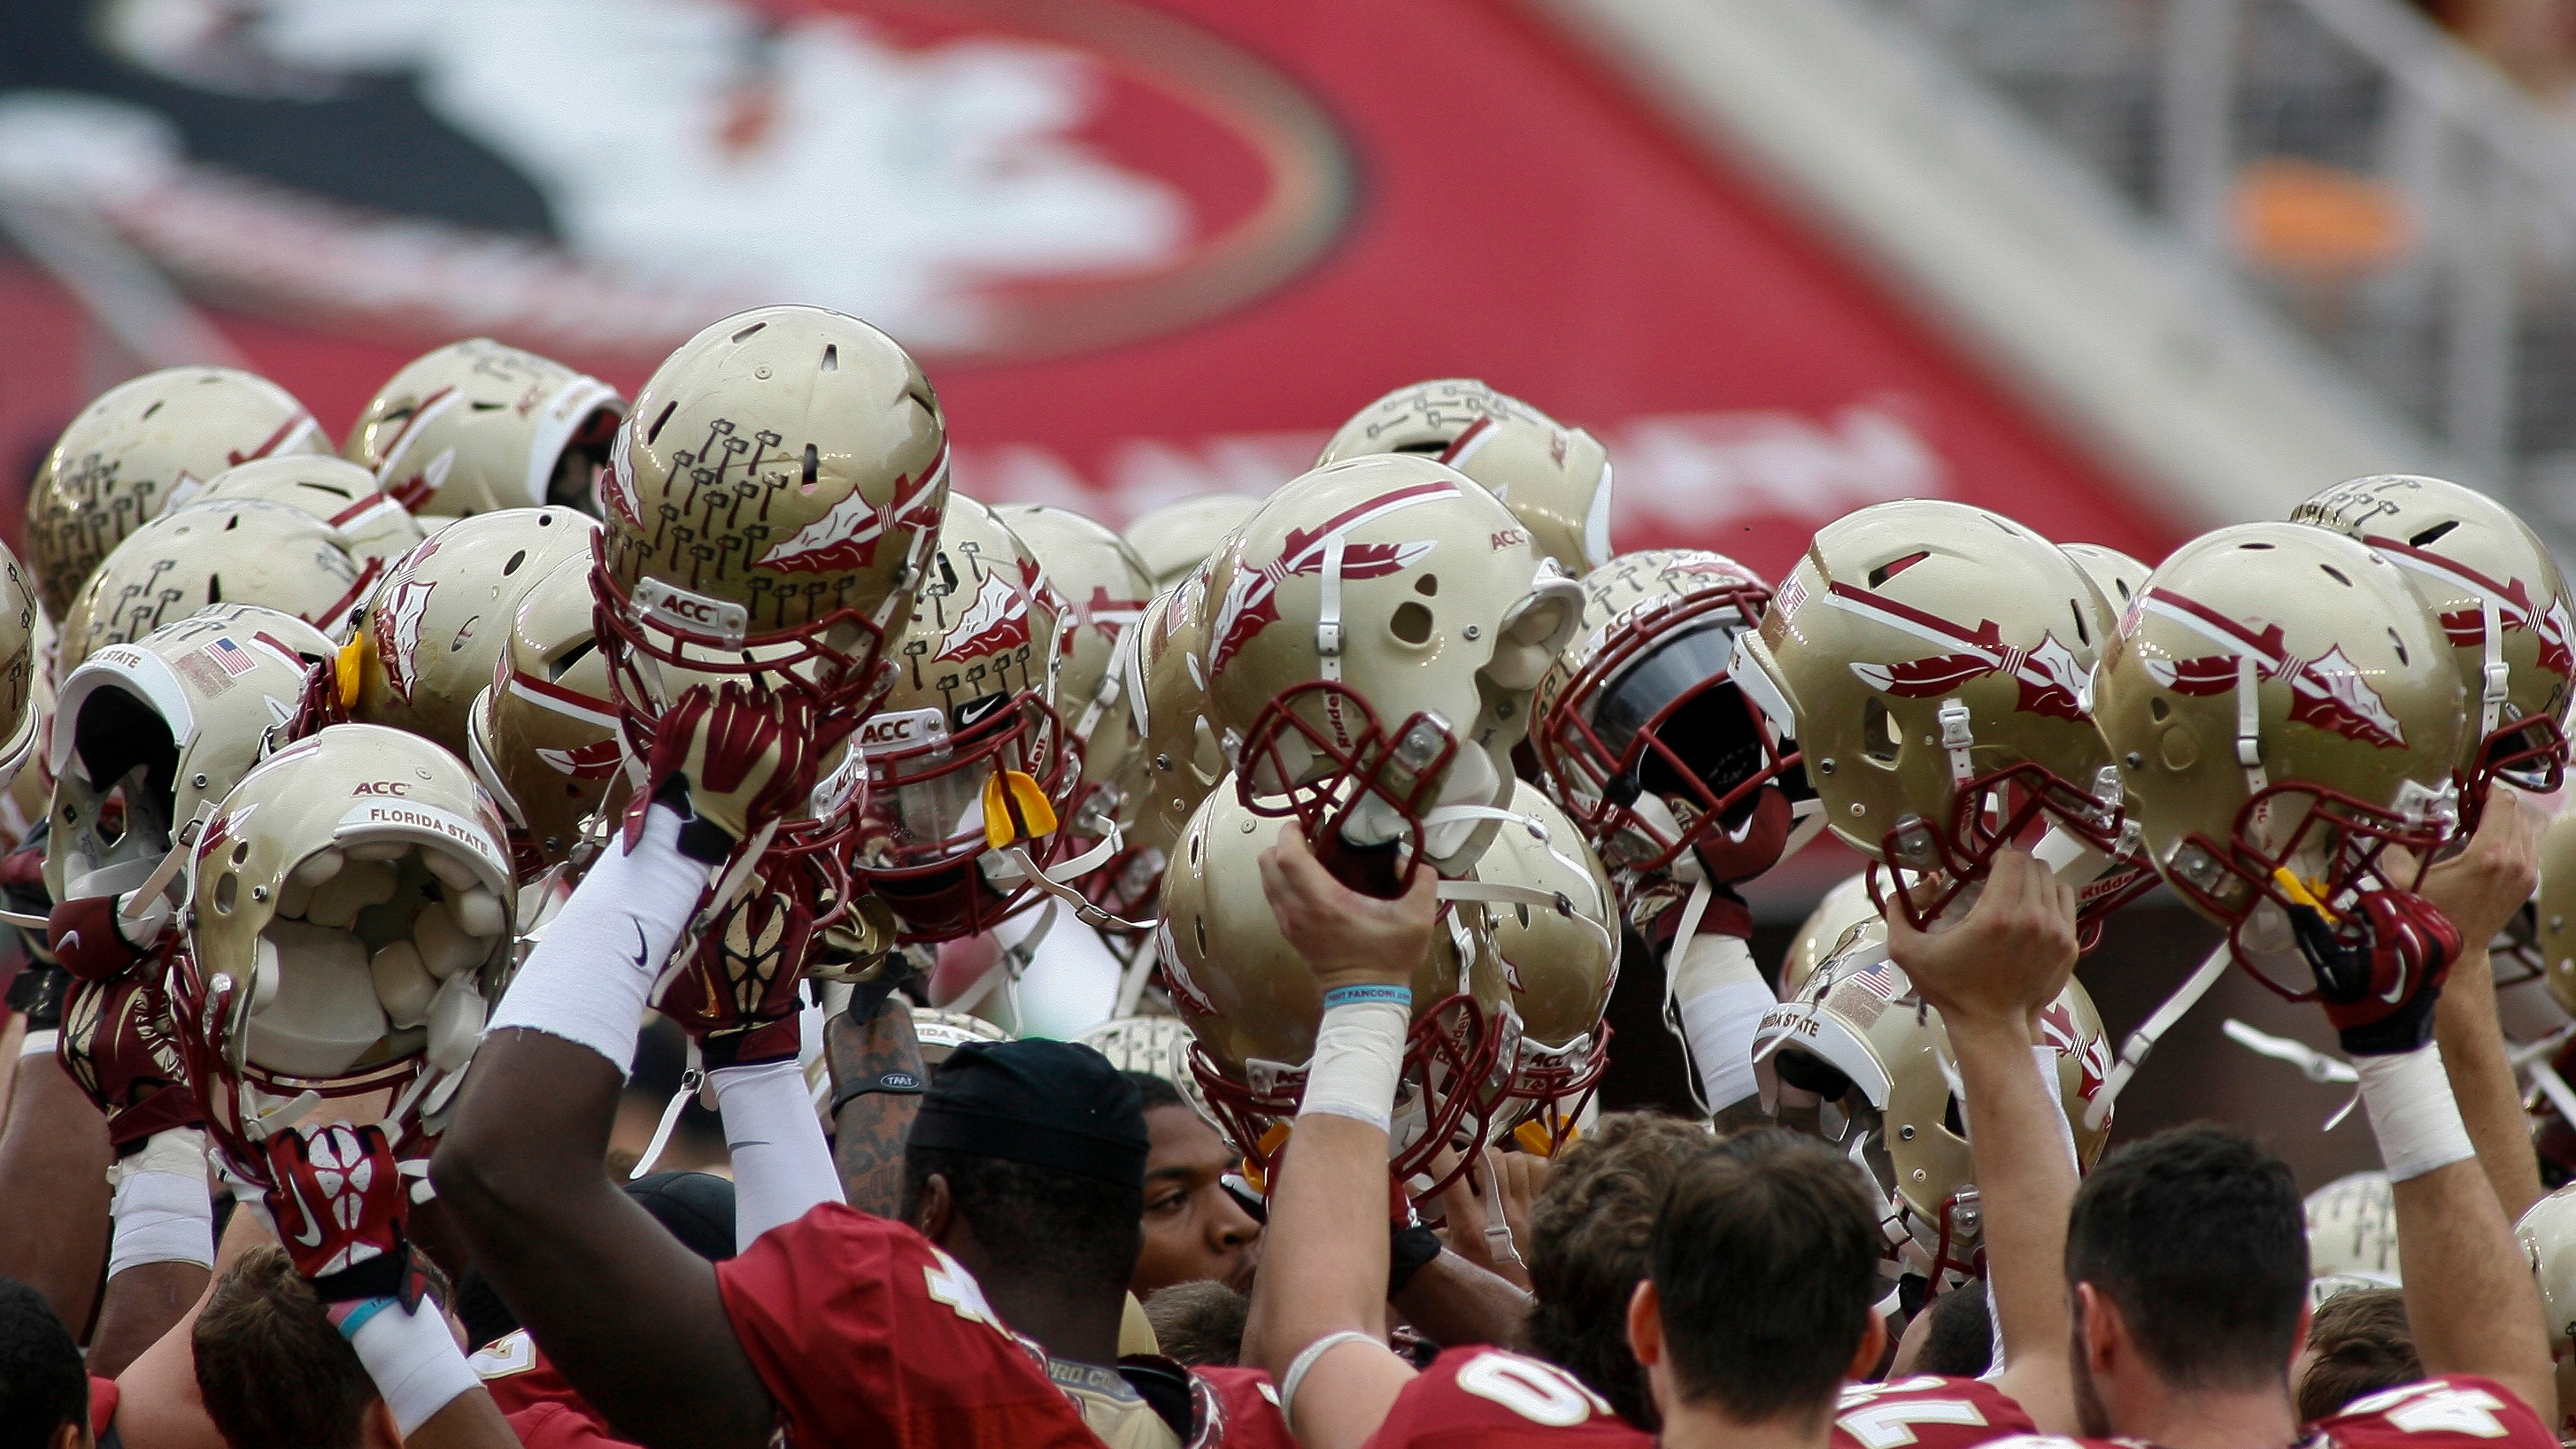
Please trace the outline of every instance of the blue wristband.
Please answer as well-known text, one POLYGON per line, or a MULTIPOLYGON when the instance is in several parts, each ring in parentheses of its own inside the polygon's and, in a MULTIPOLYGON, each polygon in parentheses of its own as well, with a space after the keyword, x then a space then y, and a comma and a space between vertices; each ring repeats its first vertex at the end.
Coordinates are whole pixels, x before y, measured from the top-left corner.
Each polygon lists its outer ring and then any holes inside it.
POLYGON ((1340 1006, 1375 1003, 1391 1004, 1409 1011, 1412 1001, 1412 992, 1408 986, 1379 984, 1358 984, 1341 986, 1329 989, 1323 994, 1323 1007, 1328 1011, 1340 1006))
POLYGON ((398 1306, 400 1300, 391 1296, 381 1296, 364 1300, 354 1305, 346 1315, 341 1318, 337 1326, 345 1339, 354 1340, 361 1328, 381 1311, 398 1306))

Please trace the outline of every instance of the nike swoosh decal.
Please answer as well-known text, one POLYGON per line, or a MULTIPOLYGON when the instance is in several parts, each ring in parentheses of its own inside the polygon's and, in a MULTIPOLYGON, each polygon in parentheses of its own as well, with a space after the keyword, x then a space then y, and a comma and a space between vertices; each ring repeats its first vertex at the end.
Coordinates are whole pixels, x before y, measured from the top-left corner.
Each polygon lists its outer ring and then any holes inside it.
POLYGON ((649 962, 649 943, 641 923, 638 921, 634 923, 638 939, 634 965, 641 971, 649 972, 653 969, 649 962))
POLYGON ((2407 975, 2402 967, 2399 976, 2388 992, 2382 994, 2380 999, 2390 1004, 2396 1004, 2402 1000, 2407 983, 2407 975))
POLYGON ((308 1248, 318 1246, 323 1238, 323 1230, 311 1205, 303 1193, 301 1181, 291 1176, 289 1180, 290 1195, 304 1220, 305 1227, 295 1232, 294 1239, 298 1245, 308 1248))
POLYGON ((960 733, 968 730, 993 713, 1008 701, 1009 695, 997 694, 972 701, 960 707, 957 713, 957 728, 960 733))

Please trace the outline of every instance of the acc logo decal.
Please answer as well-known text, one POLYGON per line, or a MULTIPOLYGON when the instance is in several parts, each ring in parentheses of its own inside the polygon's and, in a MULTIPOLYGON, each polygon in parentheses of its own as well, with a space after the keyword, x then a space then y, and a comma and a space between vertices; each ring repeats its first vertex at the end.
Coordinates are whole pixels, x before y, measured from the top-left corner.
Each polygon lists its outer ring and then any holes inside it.
POLYGON ((374 781, 360 783, 352 789, 352 796, 378 796, 407 797, 412 784, 402 781, 374 781))
POLYGON ((1527 545, 1530 540, 1529 534, 1521 529, 1513 528, 1495 532, 1491 535, 1490 550, 1498 552, 1517 545, 1527 545))

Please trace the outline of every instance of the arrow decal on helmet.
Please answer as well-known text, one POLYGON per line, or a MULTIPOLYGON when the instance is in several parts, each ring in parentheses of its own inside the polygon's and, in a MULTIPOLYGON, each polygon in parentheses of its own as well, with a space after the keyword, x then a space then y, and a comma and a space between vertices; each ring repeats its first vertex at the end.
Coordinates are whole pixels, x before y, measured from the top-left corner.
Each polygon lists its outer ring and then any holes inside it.
POLYGON ((774 570, 818 573, 866 569, 873 566, 879 545, 890 531, 899 526, 914 530, 938 527, 940 511, 932 496, 946 484, 950 455, 944 440, 938 454, 918 478, 899 474, 891 497, 882 508, 869 504, 863 489, 854 488, 826 513, 772 547, 757 560, 760 566, 774 570))
MULTIPOLYGON (((2504 633, 2525 628, 2533 633, 2539 648, 2538 667, 2564 677, 2576 676, 2576 648, 2571 648, 2571 636, 2576 636, 2563 600, 2554 597, 2545 611, 2533 605, 2528 587, 2517 577, 2501 584, 2461 563, 2392 538, 2369 536, 2362 541, 2394 559, 2399 565, 2433 577, 2453 588, 2475 593, 2495 603, 2504 633)), ((2443 613, 2439 619, 2451 645, 2461 648, 2478 647, 2486 641, 2483 610, 2473 608, 2443 613)))
POLYGON ((2273 623, 2259 634, 2189 598, 2160 587, 2149 588, 2139 599, 2143 611, 2174 622, 2230 650, 2219 654, 2172 660, 2143 656, 2148 676, 2165 689, 2191 696, 2213 696, 2236 687, 2238 654, 2252 657, 2263 679, 2286 679, 2293 689, 2289 719, 2382 748, 2405 748, 2404 728, 2360 670, 2336 647, 2312 661, 2287 653, 2282 626, 2273 623))
MULTIPOLYGON (((1314 528, 1290 530, 1279 557, 1257 570, 1237 567, 1217 616, 1208 664, 1211 675, 1278 617, 1276 595, 1278 584, 1291 575, 1320 573, 1330 538, 1374 522, 1416 504, 1457 495, 1456 487, 1444 481, 1432 481, 1408 486, 1353 505, 1314 528)), ((1351 580, 1379 578, 1408 568, 1432 551, 1436 541, 1424 540, 1399 544, 1344 542, 1341 577, 1351 580)))
POLYGON ((2074 655, 2046 631, 2036 647, 2026 650, 2003 642, 1998 624, 1986 618, 1973 630, 1866 589, 1836 581, 1828 586, 1827 604, 1935 644, 1949 646, 1956 652, 1890 664, 1855 662, 1849 668, 1868 688, 1902 698, 1927 698, 1949 693, 1968 682, 1993 672, 2011 675, 2018 687, 2016 710, 2079 723, 2089 719, 2081 704, 2083 669, 2074 655))

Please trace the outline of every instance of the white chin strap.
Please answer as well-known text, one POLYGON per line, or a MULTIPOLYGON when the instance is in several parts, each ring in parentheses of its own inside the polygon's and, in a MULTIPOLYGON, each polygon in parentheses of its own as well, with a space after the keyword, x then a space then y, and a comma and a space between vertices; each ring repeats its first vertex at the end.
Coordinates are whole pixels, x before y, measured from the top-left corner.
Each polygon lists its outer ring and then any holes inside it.
POLYGON ((1325 538, 1320 591, 1320 606, 1315 641, 1320 677, 1336 683, 1343 678, 1341 657, 1344 632, 1341 620, 1343 563, 1345 554, 1345 536, 1336 530, 1325 538))
MULTIPOLYGON (((2492 735, 2502 722, 2502 710, 2509 696, 2509 668, 2503 659, 2502 624, 2501 612, 2493 596, 2481 595, 2480 605, 2483 636, 2483 650, 2480 742, 2492 735)), ((2571 1125, 2576 1125, 2576 1118, 2571 1118, 2571 1125)))
POLYGON ((1953 785, 1963 787, 1974 778, 1971 757, 1974 740, 1971 711, 1960 698, 1954 697, 1942 702, 1936 713, 1941 744, 1947 755, 1953 785))
POLYGON ((1114 859, 1123 849, 1123 833, 1113 821, 1106 836, 1085 851, 1050 868, 1040 868, 1023 843, 1008 846, 998 853, 1000 858, 986 862, 987 880, 1002 890, 1024 881, 1071 910, 1078 919, 1094 928, 1134 932, 1150 932, 1157 924, 1156 920, 1128 921, 1102 909, 1068 884, 1114 859))
POLYGON ((2223 940, 2205 959, 2193 974, 2124 1040, 2119 1055, 2102 1086, 2087 1107, 2085 1121, 2086 1131, 2099 1131, 2108 1118, 2120 1094, 2153 1049, 2157 1041, 2211 990, 2231 965, 2233 946, 2223 940))
MULTIPOLYGON (((2251 655, 2239 653, 2236 657, 2237 680, 2234 693, 2237 711, 2237 722, 2235 743, 2237 762, 2243 770, 2248 796, 2257 795, 2269 787, 2261 756, 2259 670, 2257 662, 2251 655)), ((2097 1104, 2108 1099, 2097 1097, 2097 1104)))

